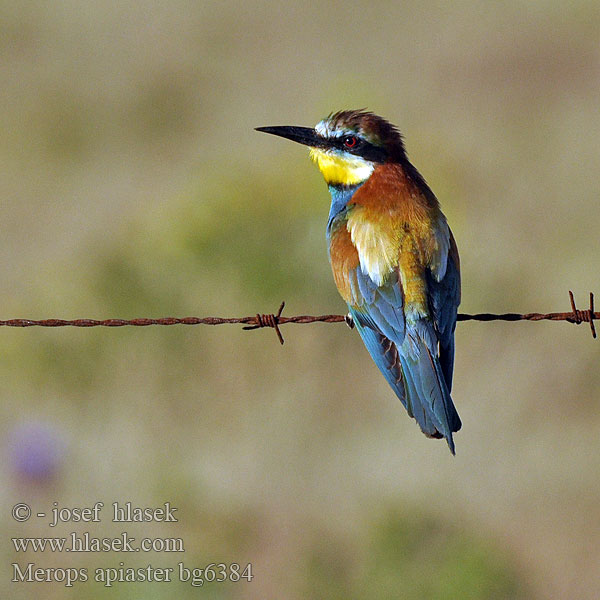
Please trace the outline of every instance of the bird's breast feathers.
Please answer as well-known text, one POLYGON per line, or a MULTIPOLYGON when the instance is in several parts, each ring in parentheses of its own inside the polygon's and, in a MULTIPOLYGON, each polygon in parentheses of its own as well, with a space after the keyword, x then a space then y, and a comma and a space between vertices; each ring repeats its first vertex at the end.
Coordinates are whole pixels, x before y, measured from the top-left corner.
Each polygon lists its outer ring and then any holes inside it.
POLYGON ((362 271, 378 286, 382 285, 385 279, 398 264, 399 256, 399 241, 401 236, 390 215, 384 215, 376 219, 365 219, 364 211, 354 210, 348 215, 347 228, 352 243, 356 249, 362 271))
POLYGON ((415 316, 428 314, 426 272, 427 268, 439 282, 445 275, 450 241, 450 233, 445 219, 438 206, 428 203, 420 194, 404 193, 399 198, 397 192, 413 192, 394 186, 395 196, 385 189, 369 190, 370 179, 356 192, 347 211, 345 223, 340 223, 331 236, 330 255, 335 279, 342 296, 353 305, 351 290, 352 268, 359 267, 378 287, 383 286, 392 271, 397 270, 405 301, 405 310, 414 312, 415 316), (364 193, 379 191, 377 195, 364 193))

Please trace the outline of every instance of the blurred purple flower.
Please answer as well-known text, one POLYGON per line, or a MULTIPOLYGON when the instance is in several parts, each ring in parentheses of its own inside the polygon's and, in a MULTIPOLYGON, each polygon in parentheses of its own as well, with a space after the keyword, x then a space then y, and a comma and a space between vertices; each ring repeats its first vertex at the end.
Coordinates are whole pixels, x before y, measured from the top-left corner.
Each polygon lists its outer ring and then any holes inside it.
POLYGON ((8 447, 12 468, 17 475, 31 481, 45 481, 53 478, 61 468, 66 447, 64 439, 60 432, 51 425, 43 422, 26 422, 15 426, 9 436, 8 447))

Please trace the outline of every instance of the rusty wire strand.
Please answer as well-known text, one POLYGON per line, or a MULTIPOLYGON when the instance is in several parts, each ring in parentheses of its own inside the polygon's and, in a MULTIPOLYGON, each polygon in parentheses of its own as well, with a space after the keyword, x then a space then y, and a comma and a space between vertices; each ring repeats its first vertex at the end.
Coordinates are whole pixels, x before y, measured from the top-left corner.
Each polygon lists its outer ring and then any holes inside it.
MULTIPOLYGON (((79 327, 110 327, 164 325, 204 325, 243 324, 246 331, 267 327, 274 329, 281 344, 285 343, 279 326, 288 323, 305 324, 320 322, 327 323, 346 322, 349 326, 353 326, 347 316, 330 314, 317 316, 301 315, 288 317, 280 316, 286 303, 282 302, 276 314, 258 314, 254 316, 226 318, 220 317, 166 317, 162 318, 108 319, 103 320, 89 319, 76 319, 72 320, 54 319, 35 320, 29 319, 20 319, 0 320, 0 326, 15 327, 62 327, 66 326, 79 327)), ((580 311, 576 306, 573 293, 569 291, 571 312, 537 313, 528 313, 524 314, 514 313, 495 314, 487 313, 470 314, 458 313, 457 321, 540 321, 544 320, 561 321, 578 324, 585 322, 589 323, 592 335, 596 339, 594 320, 600 320, 600 312, 594 312, 594 295, 590 292, 589 309, 580 311)))

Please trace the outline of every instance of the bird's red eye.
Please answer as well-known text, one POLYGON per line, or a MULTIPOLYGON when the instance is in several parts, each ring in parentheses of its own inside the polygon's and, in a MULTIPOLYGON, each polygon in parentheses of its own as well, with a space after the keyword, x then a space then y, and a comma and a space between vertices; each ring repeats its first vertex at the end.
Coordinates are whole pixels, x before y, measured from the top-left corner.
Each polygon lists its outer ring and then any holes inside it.
POLYGON ((344 139, 344 143, 345 147, 350 148, 352 148, 356 146, 357 142, 357 138, 353 136, 349 136, 344 139))

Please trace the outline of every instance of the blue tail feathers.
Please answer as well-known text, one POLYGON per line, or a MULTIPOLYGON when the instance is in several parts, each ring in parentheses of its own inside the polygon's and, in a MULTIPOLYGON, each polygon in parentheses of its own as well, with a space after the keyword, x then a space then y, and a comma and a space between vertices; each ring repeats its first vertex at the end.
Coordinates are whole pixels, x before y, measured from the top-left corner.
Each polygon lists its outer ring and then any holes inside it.
POLYGON ((452 401, 449 389, 452 383, 447 381, 447 369, 443 369, 437 349, 438 345, 437 336, 431 322, 425 318, 412 322, 407 320, 403 339, 391 339, 385 335, 363 313, 350 309, 359 332, 372 358, 406 409, 409 415, 415 419, 426 437, 445 438, 451 452, 455 455, 455 448, 452 434, 460 429, 461 421, 452 401))

